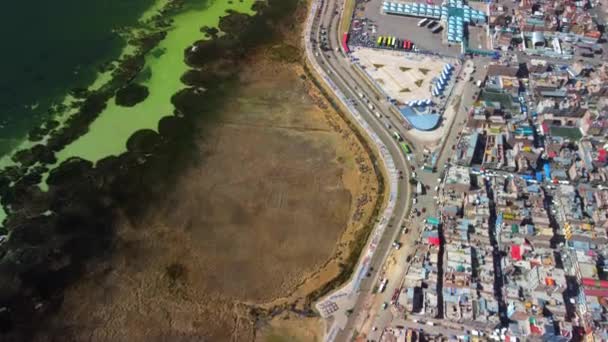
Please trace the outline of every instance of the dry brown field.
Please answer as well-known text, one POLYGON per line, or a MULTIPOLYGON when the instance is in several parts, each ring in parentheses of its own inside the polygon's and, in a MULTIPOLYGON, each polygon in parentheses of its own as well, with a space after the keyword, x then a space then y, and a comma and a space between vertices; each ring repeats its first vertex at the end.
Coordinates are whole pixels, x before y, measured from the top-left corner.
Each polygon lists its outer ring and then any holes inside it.
POLYGON ((355 235, 368 224, 378 200, 378 182, 369 153, 347 122, 332 108, 307 77, 301 64, 283 62, 272 58, 266 48, 251 56, 246 69, 241 73, 238 88, 222 109, 218 120, 201 126, 201 136, 196 142, 200 157, 200 164, 183 172, 175 188, 139 222, 122 220, 110 259, 90 266, 86 277, 68 290, 59 313, 51 322, 41 340, 80 341, 283 341, 314 341, 322 336, 318 320, 295 314, 308 308, 310 294, 337 277, 354 244, 355 235))

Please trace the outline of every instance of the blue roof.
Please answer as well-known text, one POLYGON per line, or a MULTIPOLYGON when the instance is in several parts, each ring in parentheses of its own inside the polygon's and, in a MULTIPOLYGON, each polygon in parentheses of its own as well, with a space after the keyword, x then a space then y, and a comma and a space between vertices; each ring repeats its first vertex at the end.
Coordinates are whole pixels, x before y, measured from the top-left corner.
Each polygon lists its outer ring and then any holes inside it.
POLYGON ((549 180, 551 179, 551 168, 549 163, 545 163, 544 166, 545 178, 549 180))
POLYGON ((429 17, 435 19, 447 20, 448 24, 447 29, 448 41, 461 43, 464 39, 464 24, 472 22, 485 22, 486 17, 484 12, 472 8, 467 5, 461 0, 449 0, 447 4, 441 6, 433 5, 429 5, 422 3, 399 3, 388 1, 383 1, 383 10, 385 13, 420 17, 429 17))
POLYGON ((433 130, 438 124, 440 119, 440 115, 436 114, 418 114, 411 107, 407 107, 407 106, 400 109, 401 113, 408 122, 415 128, 419 130, 426 131, 433 130))

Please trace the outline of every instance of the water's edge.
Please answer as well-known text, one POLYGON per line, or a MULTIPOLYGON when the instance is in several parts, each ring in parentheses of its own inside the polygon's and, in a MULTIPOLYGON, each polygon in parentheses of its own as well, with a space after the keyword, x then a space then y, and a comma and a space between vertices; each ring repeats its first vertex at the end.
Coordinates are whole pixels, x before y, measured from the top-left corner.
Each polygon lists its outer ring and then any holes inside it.
MULTIPOLYGON (((172 105, 172 115, 163 115, 155 129, 140 129, 128 138, 125 152, 100 158, 96 163, 77 157, 70 157, 49 172, 39 161, 46 157, 46 165, 53 165, 55 153, 88 133, 87 129, 107 107, 116 90, 135 79, 146 63, 143 57, 133 56, 122 64, 117 75, 120 83, 114 79, 104 91, 91 93, 84 101, 79 114, 66 122, 66 127, 75 127, 73 131, 62 131, 48 140, 48 145, 36 145, 26 154, 20 155, 18 167, 2 170, 2 204, 10 210, 4 226, 10 231, 8 239, 0 247, 0 331, 17 340, 29 340, 48 316, 60 306, 64 289, 75 282, 83 273, 86 263, 93 258, 105 258, 110 252, 117 220, 140 217, 154 201, 164 197, 173 186, 180 171, 196 162, 196 149, 192 145, 193 137, 199 133, 197 127, 208 118, 218 114, 223 103, 229 99, 236 84, 239 67, 247 53, 260 45, 272 42, 275 35, 273 24, 294 12, 299 0, 271 0, 253 3, 254 16, 233 12, 219 19, 218 28, 224 33, 212 35, 214 39, 189 42, 180 50, 188 67, 180 79, 184 85, 169 99, 172 105), (48 191, 42 191, 38 186, 44 172, 48 172, 48 191), (29 172, 42 166, 35 174, 29 172)), ((155 33, 141 43, 149 51, 165 38, 166 33, 155 33)))

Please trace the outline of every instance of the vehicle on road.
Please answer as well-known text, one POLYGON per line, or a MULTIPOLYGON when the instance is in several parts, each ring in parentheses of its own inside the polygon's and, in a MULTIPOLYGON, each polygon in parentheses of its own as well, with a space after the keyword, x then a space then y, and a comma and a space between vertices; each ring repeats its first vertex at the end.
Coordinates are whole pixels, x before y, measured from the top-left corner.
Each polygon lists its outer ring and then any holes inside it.
POLYGON ((383 293, 386 288, 388 281, 387 277, 386 279, 385 277, 381 282, 378 289, 378 293, 383 293))
POLYGON ((385 301, 382 305, 382 309, 385 310, 387 309, 388 305, 387 301, 386 303, 385 301))
POLYGON ((395 131, 394 133, 393 131, 393 137, 399 141, 402 142, 403 140, 403 139, 399 133, 395 131))
POLYGON ((436 28, 431 31, 434 34, 441 32, 443 29, 443 27, 441 26, 437 26, 436 28))
POLYGON ((417 25, 420 27, 422 27, 426 25, 430 20, 431 19, 425 18, 421 20, 420 20, 417 25))

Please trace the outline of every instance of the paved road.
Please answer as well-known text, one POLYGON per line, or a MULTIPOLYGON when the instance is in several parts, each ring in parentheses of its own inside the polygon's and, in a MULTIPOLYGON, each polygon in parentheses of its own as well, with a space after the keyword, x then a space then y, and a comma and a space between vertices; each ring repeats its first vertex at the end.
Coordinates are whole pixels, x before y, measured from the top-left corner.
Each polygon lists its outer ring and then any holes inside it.
MULTIPOLYGON (((336 63, 337 60, 346 58, 341 53, 327 52, 320 51, 317 45, 313 46, 310 42, 312 36, 318 42, 320 38, 320 24, 324 27, 333 26, 328 34, 331 46, 338 47, 337 21, 338 17, 332 17, 336 4, 333 0, 326 2, 322 5, 318 2, 314 4, 311 13, 314 18, 314 8, 319 5, 323 6, 323 13, 319 18, 309 19, 311 27, 311 35, 306 37, 307 58, 322 78, 344 104, 356 121, 363 120, 360 124, 364 130, 369 129, 368 134, 377 144, 381 152, 386 152, 390 159, 389 163, 384 157, 387 166, 394 168, 389 171, 389 190, 391 194, 388 205, 390 212, 385 211, 374 231, 367 247, 350 282, 341 289, 318 303, 317 307, 324 316, 324 310, 329 310, 334 322, 329 329, 327 340, 334 340, 336 332, 343 329, 348 320, 347 312, 359 298, 359 291, 370 292, 378 277, 377 268, 383 264, 394 237, 398 234, 401 221, 408 211, 411 200, 409 196, 409 183, 399 179, 398 171, 402 171, 406 180, 408 176, 408 164, 396 141, 391 137, 391 133, 386 130, 384 124, 375 117, 373 112, 366 107, 365 101, 358 96, 348 71, 342 63, 336 63), (369 269, 374 269, 372 277, 365 277, 369 269)), ((304 32, 308 35, 308 29, 304 32)))
MULTIPOLYGON (((397 182, 397 189, 390 189, 396 195, 394 199, 394 212, 382 218, 379 227, 388 220, 387 227, 380 227, 375 230, 380 236, 372 236, 370 245, 376 247, 371 254, 364 253, 351 281, 342 288, 319 302, 316 306, 325 318, 331 316, 328 322, 330 326, 326 340, 346 341, 351 339, 354 330, 362 328, 358 325, 369 316, 372 316, 373 324, 381 327, 389 325, 393 319, 389 309, 378 313, 382 301, 389 301, 394 289, 398 288, 407 266, 404 258, 413 251, 415 237, 419 237, 420 221, 415 219, 413 224, 408 224, 410 232, 403 240, 404 246, 400 252, 395 252, 391 258, 397 262, 391 270, 383 270, 386 260, 392 251, 391 244, 393 240, 400 238, 399 233, 404 217, 409 213, 411 204, 409 185, 406 181, 409 177, 409 166, 402 152, 392 137, 393 131, 398 131, 406 139, 411 135, 402 125, 402 118, 389 109, 389 104, 374 86, 355 70, 348 57, 338 50, 341 34, 338 30, 339 16, 334 14, 337 9, 340 13, 342 4, 335 0, 327 0, 314 2, 311 17, 307 23, 310 27, 305 36, 308 61, 319 69, 319 73, 344 103, 346 107, 350 107, 352 116, 358 113, 389 153, 396 169, 403 171, 404 179, 397 182), (372 295, 372 290, 383 276, 390 277, 386 292, 379 296, 372 295), (322 29, 326 30, 331 51, 322 51, 318 43, 322 38, 322 29), (315 17, 315 6, 321 6, 321 14, 315 17), (365 276, 368 269, 374 269, 370 277, 365 276), (367 103, 374 104, 375 110, 368 109, 367 103), (360 98, 359 93, 366 94, 365 99, 360 98), (381 118, 377 117, 374 112, 380 113, 381 118), (311 43, 312 38, 317 44, 311 43), (389 131, 387 125, 391 126, 389 131)), ((465 95, 458 106, 452 129, 442 142, 447 146, 439 157, 438 173, 428 174, 416 168, 417 177, 432 189, 424 196, 420 197, 416 206, 420 208, 425 207, 429 213, 435 211, 434 189, 437 184, 437 177, 444 169, 446 160, 451 154, 451 146, 455 143, 466 118, 465 109, 472 102, 471 95, 475 90, 473 86, 466 86, 465 95)), ((416 147, 416 159, 420 160, 423 147, 416 147)))
MULTIPOLYGON (((437 192, 434 188, 441 183, 441 176, 448 165, 448 159, 453 157, 453 151, 451 147, 456 143, 466 122, 467 110, 472 104, 474 95, 478 89, 473 85, 476 80, 485 78, 485 68, 478 68, 488 63, 489 59, 477 59, 473 61, 468 61, 467 64, 474 63, 478 70, 472 74, 473 82, 468 81, 473 64, 466 68, 463 74, 463 81, 456 85, 457 89, 448 101, 448 106, 455 106, 456 113, 454 119, 450 124, 447 136, 443 137, 439 150, 437 169, 437 173, 427 173, 416 167, 417 178, 424 184, 430 186, 428 192, 422 196, 417 196, 417 204, 413 206, 418 209, 425 208, 427 214, 420 217, 413 217, 409 222, 408 226, 413 237, 419 238, 423 225, 422 220, 430 215, 435 216, 438 209, 436 201, 437 192)), ((415 250, 414 239, 407 239, 404 243, 404 252, 395 254, 397 262, 386 272, 390 284, 384 293, 375 296, 372 303, 367 304, 372 307, 363 314, 369 318, 359 324, 355 325, 353 329, 365 334, 370 341, 379 341, 385 329, 389 327, 403 326, 441 332, 446 336, 451 335, 457 335, 458 331, 435 327, 430 327, 410 322, 406 324, 402 314, 394 308, 383 310, 380 305, 385 302, 389 303, 394 292, 401 284, 407 271, 408 264, 404 259, 415 250), (371 328, 376 326, 377 330, 371 328)))

